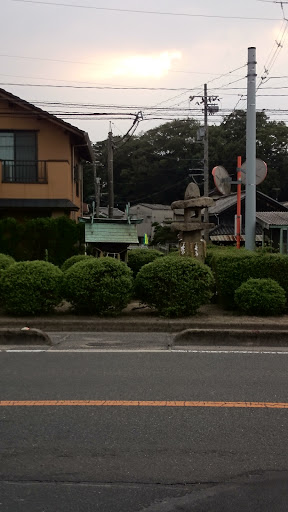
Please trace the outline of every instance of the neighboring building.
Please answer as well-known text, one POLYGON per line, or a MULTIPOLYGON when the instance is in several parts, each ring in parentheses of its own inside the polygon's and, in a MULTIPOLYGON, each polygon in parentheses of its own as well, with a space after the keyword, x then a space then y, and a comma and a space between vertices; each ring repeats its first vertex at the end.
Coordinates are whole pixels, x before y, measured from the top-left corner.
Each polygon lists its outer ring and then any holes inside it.
MULTIPOLYGON (((114 207, 113 210, 113 219, 123 219, 125 216, 125 212, 119 209, 114 207)), ((101 207, 100 205, 99 210, 99 218, 108 218, 109 216, 109 211, 108 207, 101 207)))
POLYGON ((130 208, 130 214, 132 218, 137 219, 143 219, 142 223, 137 225, 137 230, 139 241, 142 242, 146 233, 148 237, 149 241, 151 241, 154 234, 154 230, 153 223, 163 224, 171 222, 174 218, 170 205, 154 204, 140 203, 131 207, 130 208))
POLYGON ((67 215, 74 220, 83 215, 82 178, 82 161, 92 162, 93 157, 91 144, 88 135, 83 131, 0 88, 0 217, 12 216, 17 218, 67 215))
POLYGON ((257 223, 261 226, 262 230, 263 240, 268 240, 270 244, 274 247, 278 249, 281 254, 288 254, 288 211, 282 211, 278 212, 257 212, 256 217, 257 223))
MULTIPOLYGON (((286 239, 285 224, 288 212, 288 208, 274 199, 264 194, 257 190, 256 197, 256 242, 261 245, 264 240, 273 244, 278 249, 287 245, 286 239), (285 214, 280 223, 278 216, 271 215, 273 213, 283 212, 285 214)), ((209 208, 209 222, 213 222, 215 226, 209 233, 210 240, 214 243, 236 243, 235 226, 235 217, 237 209, 237 194, 233 193, 229 195, 214 198, 215 204, 209 208)), ((245 192, 241 193, 241 210, 242 218, 241 241, 245 242, 245 192)))

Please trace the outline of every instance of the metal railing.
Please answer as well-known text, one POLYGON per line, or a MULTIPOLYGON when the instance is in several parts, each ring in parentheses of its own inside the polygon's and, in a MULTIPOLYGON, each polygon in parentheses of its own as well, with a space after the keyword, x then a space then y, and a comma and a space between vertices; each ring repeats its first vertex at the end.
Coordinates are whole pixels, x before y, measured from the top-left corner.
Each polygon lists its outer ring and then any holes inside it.
POLYGON ((43 160, 33 161, 25 161, 5 160, 1 160, 2 166, 2 183, 31 183, 46 184, 48 183, 47 176, 47 161, 43 160))

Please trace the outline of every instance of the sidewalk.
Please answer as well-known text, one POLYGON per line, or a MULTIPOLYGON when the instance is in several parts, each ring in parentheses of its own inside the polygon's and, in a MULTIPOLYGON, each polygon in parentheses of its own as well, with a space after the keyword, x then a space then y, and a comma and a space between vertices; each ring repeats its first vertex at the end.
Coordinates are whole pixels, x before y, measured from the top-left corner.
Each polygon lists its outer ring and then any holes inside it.
POLYGON ((216 304, 210 304, 201 307, 196 315, 190 317, 171 319, 160 317, 149 308, 141 306, 138 302, 133 302, 122 312, 121 316, 113 317, 80 316, 64 311, 60 311, 56 314, 39 317, 24 317, 0 316, 0 329, 18 328, 28 327, 42 330, 48 332, 58 332, 62 331, 69 332, 164 332, 177 333, 189 329, 226 331, 231 330, 242 331, 246 330, 261 331, 288 331, 288 314, 277 317, 255 317, 240 315, 233 312, 224 310, 216 304))

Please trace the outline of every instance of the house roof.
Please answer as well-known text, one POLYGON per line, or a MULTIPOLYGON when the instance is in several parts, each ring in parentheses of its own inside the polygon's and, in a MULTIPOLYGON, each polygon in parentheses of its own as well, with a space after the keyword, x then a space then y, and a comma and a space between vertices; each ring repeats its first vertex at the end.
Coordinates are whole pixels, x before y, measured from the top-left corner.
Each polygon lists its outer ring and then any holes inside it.
MULTIPOLYGON (((225 196, 220 196, 219 198, 215 198, 215 204, 211 207, 209 207, 209 215, 216 215, 221 213, 228 209, 232 206, 236 205, 237 201, 237 193, 233 193, 225 196)), ((257 196, 261 199, 265 200, 274 207, 278 209, 280 208, 283 210, 288 210, 287 206, 268 196, 257 190, 257 196)), ((241 201, 245 200, 245 193, 244 190, 241 194, 241 201)))
MULTIPOLYGON (((228 241, 231 242, 235 241, 236 243, 236 238, 234 225, 222 224, 212 229, 209 233, 210 240, 214 242, 224 242, 228 241)), ((262 231, 260 226, 256 224, 256 238, 255 236, 256 241, 262 241, 262 231)), ((245 242, 245 236, 243 226, 242 229, 240 240, 245 242)))
MULTIPOLYGON (((94 158, 91 142, 87 133, 59 118, 54 115, 49 113, 19 97, 12 94, 1 88, 0 89, 0 100, 3 99, 8 101, 27 111, 31 111, 35 112, 39 116, 43 117, 48 120, 62 128, 66 130, 71 134, 74 139, 75 146, 78 146, 78 151, 81 157, 85 160, 92 162, 94 158)), ((13 115, 17 115, 16 110, 13 115)))
MULTIPOLYGON (((225 196, 220 196, 219 198, 215 199, 215 203, 213 206, 209 207, 209 215, 218 214, 224 211, 232 206, 237 203, 237 194, 233 193, 232 194, 225 196)), ((243 191, 241 195, 241 200, 245 197, 245 193, 243 191)))
POLYGON ((34 208, 43 209, 57 209, 73 211, 77 211, 80 209, 73 203, 67 199, 0 199, 0 209, 15 208, 21 208, 21 209, 25 208, 29 209, 31 208, 36 209, 34 208))
POLYGON ((288 211, 286 212, 257 212, 256 215, 256 220, 264 227, 268 229, 273 226, 288 226, 288 211))
MULTIPOLYGON (((113 210, 113 218, 122 218, 125 216, 125 212, 124 212, 119 209, 114 207, 113 210)), ((101 207, 100 205, 99 210, 99 215, 104 217, 108 217, 108 207, 101 207)))
POLYGON ((156 204, 142 203, 138 203, 140 204, 132 205, 134 206, 130 208, 140 207, 143 206, 143 207, 148 208, 154 210, 168 210, 172 211, 170 205, 156 204))

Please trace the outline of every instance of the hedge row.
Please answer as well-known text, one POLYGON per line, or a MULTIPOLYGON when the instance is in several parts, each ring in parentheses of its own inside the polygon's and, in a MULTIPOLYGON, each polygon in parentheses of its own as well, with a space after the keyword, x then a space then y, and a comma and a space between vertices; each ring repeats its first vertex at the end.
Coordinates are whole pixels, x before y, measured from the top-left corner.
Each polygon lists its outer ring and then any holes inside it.
MULTIPOLYGON (((136 288, 138 298, 165 316, 176 316, 191 315, 195 313, 200 305, 210 300, 214 281, 210 268, 190 258, 158 257, 154 262, 142 266, 135 280, 131 269, 124 263, 112 258, 102 258, 86 257, 78 258, 72 257, 63 266, 64 272, 51 263, 43 261, 37 261, 13 262, 13 258, 6 262, 9 266, 0 272, 0 303, 5 312, 18 315, 33 315, 52 312, 62 299, 66 299, 72 306, 77 313, 105 315, 119 314, 129 303, 136 288)), ((4 265, 5 256, 2 260, 4 265)))
POLYGON ((65 261, 61 269, 51 263, 39 260, 16 262, 9 256, 0 254, 0 304, 7 313, 21 315, 32 315, 52 312, 62 299, 66 299, 78 313, 104 315, 118 314, 128 305, 133 295, 162 315, 172 317, 193 315, 201 305, 207 303, 216 289, 220 302, 229 308, 234 307, 250 314, 279 314, 284 308, 288 294, 288 257, 277 254, 253 253, 243 250, 211 250, 209 254, 210 268, 194 259, 168 256, 153 255, 154 261, 145 264, 143 255, 139 254, 138 270, 135 280, 132 275, 136 273, 135 253, 133 270, 124 263, 112 258, 96 258, 89 256, 74 256, 65 261))
POLYGON ((0 220, 0 242, 1 252, 10 255, 16 260, 47 260, 57 265, 62 265, 65 260, 80 251, 84 240, 84 224, 77 224, 66 216, 62 216, 57 218, 36 218, 20 222, 13 218, 5 218, 0 220))
POLYGON ((225 307, 232 309, 236 307, 235 298, 235 291, 250 278, 257 279, 272 279, 278 283, 284 290, 288 299, 288 257, 285 255, 264 253, 260 251, 258 252, 251 252, 244 249, 238 250, 215 250, 209 251, 207 262, 209 262, 215 278, 218 301, 225 307))

